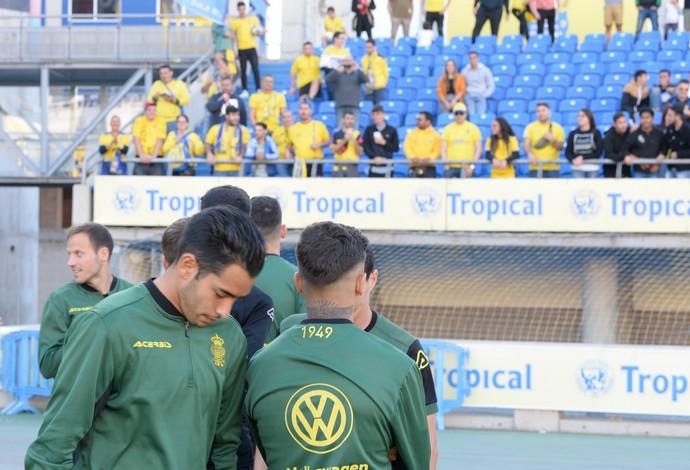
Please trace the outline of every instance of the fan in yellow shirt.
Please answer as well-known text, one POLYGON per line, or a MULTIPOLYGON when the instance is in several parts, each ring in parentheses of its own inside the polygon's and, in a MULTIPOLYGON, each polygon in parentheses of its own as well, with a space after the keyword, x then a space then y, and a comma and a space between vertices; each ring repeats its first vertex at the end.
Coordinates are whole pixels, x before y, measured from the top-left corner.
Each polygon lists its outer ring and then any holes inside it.
POLYGON ((435 22, 436 23, 438 35, 443 36, 444 17, 446 11, 449 7, 452 0, 424 0, 424 10, 425 14, 424 23, 429 25, 428 26, 430 30, 435 22))
POLYGON ((515 172, 514 161, 519 160, 519 143, 509 123, 503 118, 499 117, 492 121, 491 128, 492 135, 486 140, 485 153, 486 159, 490 161, 492 165, 491 178, 515 178, 515 172))
POLYGON ((441 152, 441 137, 432 126, 432 115, 424 110, 417 115, 417 127, 408 133, 404 143, 404 153, 406 157, 410 162, 410 166, 409 175, 412 177, 425 178, 432 178, 436 177, 436 172, 435 161, 439 159, 441 152))
POLYGON ((378 104, 385 100, 385 91, 389 78, 389 71, 386 59, 378 54, 375 42, 369 38, 366 43, 366 50, 367 54, 362 58, 362 71, 368 78, 368 82, 366 87, 367 95, 371 95, 374 105, 378 104))
POLYGON ((130 135, 120 133, 121 124, 121 120, 119 116, 113 115, 110 121, 111 132, 100 134, 99 141, 99 152, 102 156, 101 175, 115 174, 122 175, 127 174, 127 167, 124 161, 130 145, 130 135))
MULTIPOLYGON (((539 103, 537 106, 537 120, 529 125, 525 128, 523 143, 524 149, 527 154, 530 164, 530 177, 537 177, 539 172, 539 166, 538 162, 545 162, 558 160, 565 141, 565 133, 562 127, 557 123, 551 121, 551 113, 550 106, 546 103, 539 103)), ((559 167, 558 163, 542 164, 542 177, 551 178, 556 178, 560 177, 559 167)))
MULTIPOLYGON (((467 107, 462 103, 458 103, 453 106, 454 121, 444 128, 442 135, 442 156, 444 160, 470 160, 475 161, 480 159, 482 148, 482 141, 481 134, 477 126, 467 121, 467 107)), ((445 176, 448 178, 455 178, 463 176, 472 177, 473 165, 450 164, 445 176)))
POLYGON ((166 137, 166 123, 157 117, 157 108, 154 102, 146 102, 145 107, 144 115, 137 118, 134 123, 132 134, 136 155, 140 162, 136 163, 133 174, 136 175, 164 175, 166 169, 164 164, 160 163, 154 163, 154 159, 162 157, 162 150, 163 142, 166 137))
POLYGON ((354 128, 355 120, 355 115, 351 112, 347 111, 343 115, 340 129, 336 130, 333 134, 331 147, 336 161, 333 172, 333 177, 359 177, 358 163, 343 164, 337 162, 358 162, 363 150, 359 142, 360 132, 354 128))
POLYGON ((177 118, 183 111, 183 107, 189 104, 190 98, 189 92, 186 84, 182 81, 173 79, 173 69, 168 65, 164 65, 159 68, 159 75, 160 79, 154 82, 148 94, 148 100, 153 101, 157 107, 157 117, 167 124, 170 130, 174 129, 175 122, 177 118))
POLYGON ((326 18, 324 20, 324 27, 325 33, 322 40, 324 46, 334 39, 334 34, 339 32, 344 33, 345 31, 345 26, 343 20, 337 16, 334 7, 328 7, 327 12, 326 18))
POLYGON ((288 151, 289 141, 288 133, 289 129, 294 123, 294 118, 291 112, 286 111, 282 116, 283 125, 274 131, 272 137, 277 146, 278 154, 280 159, 289 159, 288 151))
POLYGON ((321 81, 320 62, 320 58, 313 54, 314 49, 311 42, 306 42, 303 46, 303 53, 297 57, 293 63, 290 74, 291 84, 289 92, 292 96, 298 89, 300 98, 308 96, 311 101, 319 94, 321 81))
POLYGON ((250 116, 250 121, 254 126, 258 122, 265 123, 270 133, 280 126, 280 115, 286 111, 287 107, 285 96, 281 93, 274 91, 274 81, 272 75, 265 75, 262 79, 262 89, 251 96, 249 102, 250 116))
MULTIPOLYGON (((324 159, 323 148, 329 145, 330 142, 328 130, 323 123, 312 119, 312 109, 310 104, 306 102, 302 102, 299 107, 299 112, 300 122, 296 123, 289 127, 288 132, 289 147, 292 154, 296 160, 304 160, 324 159)), ((313 169, 314 164, 308 163, 300 165, 298 165, 301 175, 323 176, 323 165, 317 164, 314 172, 313 169)))
POLYGON ((238 176, 242 161, 246 152, 247 146, 250 140, 250 134, 247 128, 239 124, 240 116, 239 109, 228 105, 226 110, 225 123, 212 126, 207 134, 205 142, 207 159, 209 163, 214 164, 214 175, 223 176, 238 176))
POLYGON ((230 22, 230 28, 236 40, 240 65, 240 70, 243 89, 247 92, 247 64, 251 65, 256 89, 260 89, 260 77, 258 56, 257 49, 257 36, 264 36, 265 32, 256 16, 247 16, 247 8, 245 2, 239 1, 237 6, 239 17, 230 22))
POLYGON ((189 122, 186 115, 182 114, 177 118, 177 131, 172 131, 168 134, 163 146, 163 153, 167 159, 179 161, 179 163, 171 163, 173 176, 195 176, 194 163, 186 161, 194 158, 203 157, 205 152, 205 147, 198 134, 189 130, 189 122))

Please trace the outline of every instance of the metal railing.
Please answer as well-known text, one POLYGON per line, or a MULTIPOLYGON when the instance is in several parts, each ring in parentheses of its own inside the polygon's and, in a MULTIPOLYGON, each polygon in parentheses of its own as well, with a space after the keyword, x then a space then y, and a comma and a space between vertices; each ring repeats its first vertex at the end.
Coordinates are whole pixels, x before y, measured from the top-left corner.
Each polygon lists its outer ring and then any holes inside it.
MULTIPOLYGON (((217 159, 211 164, 206 158, 192 158, 183 160, 168 158, 156 158, 150 164, 167 164, 167 175, 172 175, 172 165, 177 164, 204 165, 231 164, 239 165, 238 174, 244 175, 247 166, 268 165, 300 165, 305 164, 311 166, 311 174, 305 176, 316 177, 318 174, 318 167, 324 165, 356 166, 360 165, 386 167, 386 177, 393 177, 393 167, 400 165, 412 168, 409 161, 392 159, 383 164, 377 164, 368 159, 349 161, 330 159, 279 159, 275 160, 233 159, 217 159)), ((513 165, 523 165, 538 166, 537 177, 542 179, 545 166, 551 165, 572 164, 569 160, 564 159, 549 161, 540 161, 532 163, 527 159, 514 160, 513 165)), ((678 165, 690 165, 690 160, 676 159, 670 160, 638 159, 628 166, 657 165, 672 167, 678 165)), ((485 159, 479 160, 434 160, 432 167, 440 166, 449 167, 453 165, 470 165, 491 166, 492 162, 485 159)), ((623 167, 628 165, 623 162, 618 162, 607 159, 601 159, 595 162, 587 162, 587 164, 594 164, 599 166, 616 165, 616 178, 623 178, 623 167)), ((138 158, 128 158, 121 161, 128 165, 143 163, 138 158)), ((90 167, 92 169, 105 160, 100 158, 93 161, 90 167)), ((82 172, 82 183, 87 183, 90 173, 82 172)), ((291 176, 297 176, 296 172, 291 176)))
POLYGON ((193 17, 177 15, 131 14, 113 15, 99 15, 95 18, 81 15, 0 16, 0 64, 92 63, 96 62, 113 63, 151 63, 193 61, 213 46, 210 27, 195 25, 193 17))

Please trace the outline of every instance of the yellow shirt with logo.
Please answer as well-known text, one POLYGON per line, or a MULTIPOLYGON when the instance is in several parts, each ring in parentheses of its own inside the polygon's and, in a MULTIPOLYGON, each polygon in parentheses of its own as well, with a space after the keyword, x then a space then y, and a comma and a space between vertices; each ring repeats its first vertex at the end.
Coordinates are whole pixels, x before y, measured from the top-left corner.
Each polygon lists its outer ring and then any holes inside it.
POLYGON ((324 155, 322 148, 312 149, 311 145, 316 143, 329 142, 329 134, 326 126, 321 121, 312 120, 306 123, 299 122, 291 126, 288 130, 288 138, 293 150, 295 158, 299 160, 322 159, 324 155))
POLYGON ((176 120, 181 112, 180 108, 189 104, 190 100, 189 92, 186 84, 179 80, 173 80, 166 85, 160 79, 154 82, 148 95, 148 99, 156 102, 157 117, 167 122, 176 120), (173 103, 161 98, 156 97, 160 94, 173 94, 178 103, 173 103))
MULTIPOLYGON (((542 148, 535 148, 535 146, 550 130, 555 140, 562 142, 565 140, 565 133, 563 129, 559 124, 552 122, 543 123, 536 121, 526 127, 524 134, 524 139, 530 143, 531 152, 535 155, 538 161, 547 161, 558 160, 561 152, 549 144, 542 148)), ((542 170, 559 170, 559 164, 546 164, 542 166, 542 170)), ((539 170, 539 165, 530 165, 530 170, 539 170)))
POLYGON ((362 60, 362 71, 371 80, 373 76, 373 81, 374 89, 381 89, 386 88, 389 78, 389 71, 387 62, 385 58, 377 54, 365 55, 362 60))
POLYGON ((281 110, 287 107, 285 96, 281 93, 275 91, 268 93, 260 91, 250 96, 249 105, 250 110, 255 110, 256 116, 256 122, 265 122, 270 133, 279 126, 280 120, 281 110))
POLYGON ((338 32, 345 32, 345 27, 344 23, 342 19, 336 16, 333 19, 327 16, 324 21, 324 27, 326 32, 332 34, 338 32))
MULTIPOLYGON (((245 148, 250 140, 250 135, 248 129, 243 126, 235 127, 224 124, 218 124, 211 127, 206 136, 205 143, 213 146, 213 152, 217 160, 225 160, 236 157, 242 153, 238 153, 239 147, 245 148)), ((215 171, 219 171, 223 172, 230 171, 238 171, 240 168, 240 163, 229 163, 216 163, 214 166, 215 171)))
MULTIPOLYGON (((358 161, 360 156, 357 151, 357 147, 356 143, 350 140, 347 144, 345 150, 341 153, 334 153, 334 159, 338 161, 358 161)), ((357 130, 353 130, 353 134, 356 141, 360 136, 360 132, 357 130)))
MULTIPOLYGON (((181 162, 171 164, 172 168, 179 168, 185 159, 184 142, 178 142, 176 132, 171 131, 167 136, 163 146, 163 153, 167 159, 172 159, 181 162)), ((205 147, 198 134, 190 131, 187 135, 186 140, 188 144, 189 158, 195 158, 204 156, 205 152, 205 147)))
POLYGON ((234 19, 230 24, 230 29, 234 31, 237 35, 238 50, 243 50, 252 49, 257 47, 257 42, 256 37, 253 33, 253 29, 260 26, 260 23, 257 17, 253 16, 245 16, 247 17, 234 19))
MULTIPOLYGON (((149 155, 153 153, 157 140, 160 139, 162 143, 166 137, 166 123, 158 117, 153 120, 149 120, 144 116, 140 116, 135 121, 133 127, 132 136, 138 138, 144 152, 149 155)), ((159 151, 159 155, 153 155, 155 157, 162 155, 162 144, 159 151)))
POLYGON ((435 160, 439 159, 441 152, 441 136, 437 133, 433 127, 429 127, 423 130, 416 127, 407 134, 404 145, 404 150, 405 156, 409 159, 426 159, 435 160))
MULTIPOLYGON (((126 134, 119 134, 115 140, 111 132, 108 133, 104 133, 99 136, 99 147, 103 145, 107 149, 106 153, 102 155, 103 161, 111 161, 115 158, 115 153, 126 146, 129 147, 131 140, 131 136, 126 134)), ((121 155, 121 158, 125 158, 125 155, 121 155)))
MULTIPOLYGON (((502 139, 499 140, 494 151, 491 148, 491 138, 486 139, 485 151, 492 151, 494 160, 500 160, 505 161, 516 152, 519 152, 519 142, 515 136, 510 136, 508 144, 502 139)), ((508 166, 503 169, 492 167, 491 178, 515 178, 515 170, 514 166, 508 166)))
POLYGON ((446 0, 425 0, 425 11, 432 13, 442 13, 446 5, 446 0))
MULTIPOLYGON (((442 140, 447 144, 447 160, 474 160, 475 156, 475 150, 477 145, 481 145, 481 134, 479 128, 474 124, 466 121, 461 125, 455 122, 448 125, 444 128, 442 135, 442 140)), ((454 168, 459 168, 463 165, 449 165, 454 168)))
POLYGON ((297 75, 297 87, 300 88, 309 84, 315 80, 320 80, 321 76, 320 69, 320 58, 315 55, 307 56, 303 54, 298 56, 293 63, 291 70, 291 75, 297 75))
POLYGON ((288 135, 288 129, 284 127, 280 127, 273 131, 272 137, 277 147, 278 154, 281 159, 287 159, 287 148, 289 140, 288 135))

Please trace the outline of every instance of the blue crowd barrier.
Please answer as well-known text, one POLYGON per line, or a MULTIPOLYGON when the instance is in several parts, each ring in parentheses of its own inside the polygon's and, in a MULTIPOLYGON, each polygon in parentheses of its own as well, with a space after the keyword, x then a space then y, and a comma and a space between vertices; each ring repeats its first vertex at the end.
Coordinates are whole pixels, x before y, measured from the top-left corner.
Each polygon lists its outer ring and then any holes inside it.
POLYGON ((436 393, 438 403, 437 426, 439 430, 445 429, 445 415, 450 412, 458 410, 462 407, 465 397, 469 395, 470 389, 467 383, 465 369, 469 354, 465 349, 453 343, 439 340, 421 340, 422 346, 429 355, 433 349, 435 354, 434 359, 430 364, 433 369, 436 393), (445 378, 450 371, 446 369, 446 357, 449 353, 456 356, 458 382, 455 397, 451 398, 445 396, 445 378))
POLYGON ((49 397, 51 392, 53 381, 44 378, 39 371, 38 350, 39 331, 18 331, 2 336, 2 371, 0 378, 3 390, 15 396, 13 401, 0 412, 4 415, 12 415, 24 412, 39 413, 29 402, 29 399, 33 396, 49 397))

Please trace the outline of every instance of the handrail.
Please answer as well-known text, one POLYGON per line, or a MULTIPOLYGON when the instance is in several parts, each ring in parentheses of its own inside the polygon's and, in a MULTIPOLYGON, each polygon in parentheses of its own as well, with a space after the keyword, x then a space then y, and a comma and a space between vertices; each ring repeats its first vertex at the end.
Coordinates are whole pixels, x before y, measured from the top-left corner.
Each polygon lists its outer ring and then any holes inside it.
MULTIPOLYGON (((38 15, 4 15, 0 16, 0 28, 3 27, 2 22, 7 21, 18 21, 35 22, 38 20, 66 19, 81 25, 90 22, 111 22, 118 25, 122 20, 133 19, 146 19, 153 18, 160 22, 174 20, 182 20, 189 21, 198 18, 202 18, 198 15, 190 15, 157 13, 127 13, 105 14, 76 14, 52 14, 48 15, 44 14, 38 15)), ((145 25, 135 25, 138 26, 147 26, 145 25)))

